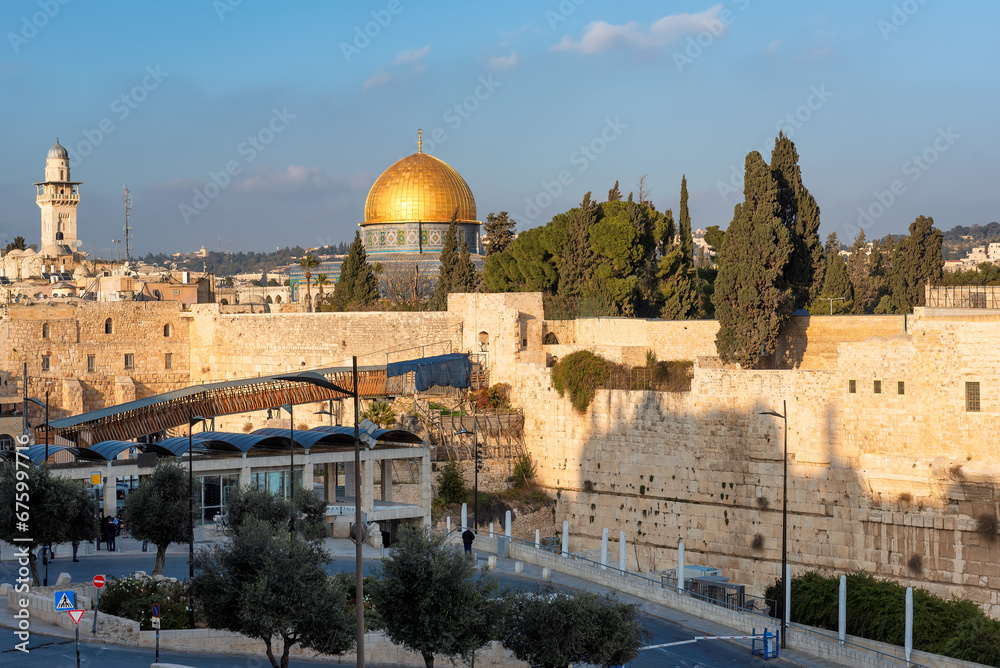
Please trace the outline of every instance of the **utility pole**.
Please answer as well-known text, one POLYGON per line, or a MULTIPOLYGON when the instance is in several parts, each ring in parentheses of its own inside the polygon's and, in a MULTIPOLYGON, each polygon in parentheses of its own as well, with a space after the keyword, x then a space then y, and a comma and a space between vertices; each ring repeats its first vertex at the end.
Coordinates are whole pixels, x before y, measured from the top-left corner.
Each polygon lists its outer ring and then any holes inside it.
POLYGON ((130 251, 131 247, 130 243, 131 239, 131 228, 129 224, 130 213, 132 206, 132 199, 129 188, 123 184, 123 201, 125 213, 124 224, 125 246, 125 252, 126 262, 130 262, 130 251))

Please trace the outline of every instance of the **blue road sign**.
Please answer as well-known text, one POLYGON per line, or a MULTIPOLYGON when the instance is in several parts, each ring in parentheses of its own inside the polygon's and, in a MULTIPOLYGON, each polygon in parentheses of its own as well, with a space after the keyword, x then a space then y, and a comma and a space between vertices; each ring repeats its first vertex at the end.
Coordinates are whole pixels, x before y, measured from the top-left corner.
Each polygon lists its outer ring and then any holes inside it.
POLYGON ((72 590, 67 590, 63 591, 58 591, 54 592, 55 611, 66 611, 75 609, 75 592, 72 590))
POLYGON ((152 616, 155 617, 159 617, 160 615, 160 609, 158 604, 154 604, 153 607, 152 616))

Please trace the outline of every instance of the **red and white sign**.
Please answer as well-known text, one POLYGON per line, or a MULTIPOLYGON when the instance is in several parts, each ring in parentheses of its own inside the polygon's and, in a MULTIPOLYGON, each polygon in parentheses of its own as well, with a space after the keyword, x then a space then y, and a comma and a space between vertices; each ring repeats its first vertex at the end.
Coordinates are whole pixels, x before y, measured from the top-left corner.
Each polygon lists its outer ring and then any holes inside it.
POLYGON ((105 584, 105 577, 102 575, 96 575, 93 579, 93 585, 98 589, 102 588, 105 584))
POLYGON ((85 610, 79 609, 77 610, 68 610, 67 612, 73 620, 76 625, 78 625, 81 619, 85 612, 85 610))

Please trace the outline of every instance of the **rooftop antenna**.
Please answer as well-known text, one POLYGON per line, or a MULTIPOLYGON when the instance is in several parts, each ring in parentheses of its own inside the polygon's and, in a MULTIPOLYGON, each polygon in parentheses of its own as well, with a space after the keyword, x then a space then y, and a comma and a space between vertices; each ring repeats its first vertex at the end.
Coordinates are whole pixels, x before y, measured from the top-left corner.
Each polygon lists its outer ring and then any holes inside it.
POLYGON ((221 233, 222 232, 218 233, 218 251, 221 255, 222 249, 222 242, 221 233))
POLYGON ((123 201, 125 212, 124 226, 125 244, 125 254, 126 262, 130 262, 130 256, 131 240, 130 236, 131 228, 129 224, 130 213, 132 206, 132 199, 130 191, 127 186, 123 185, 123 201))

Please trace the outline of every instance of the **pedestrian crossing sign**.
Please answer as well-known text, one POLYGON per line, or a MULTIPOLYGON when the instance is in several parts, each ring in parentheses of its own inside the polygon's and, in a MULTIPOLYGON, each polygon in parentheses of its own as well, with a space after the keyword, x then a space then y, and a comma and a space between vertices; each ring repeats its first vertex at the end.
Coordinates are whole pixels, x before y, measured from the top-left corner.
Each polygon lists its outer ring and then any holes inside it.
POLYGON ((75 592, 72 590, 66 590, 64 591, 57 591, 54 593, 55 611, 69 611, 75 609, 75 592))

